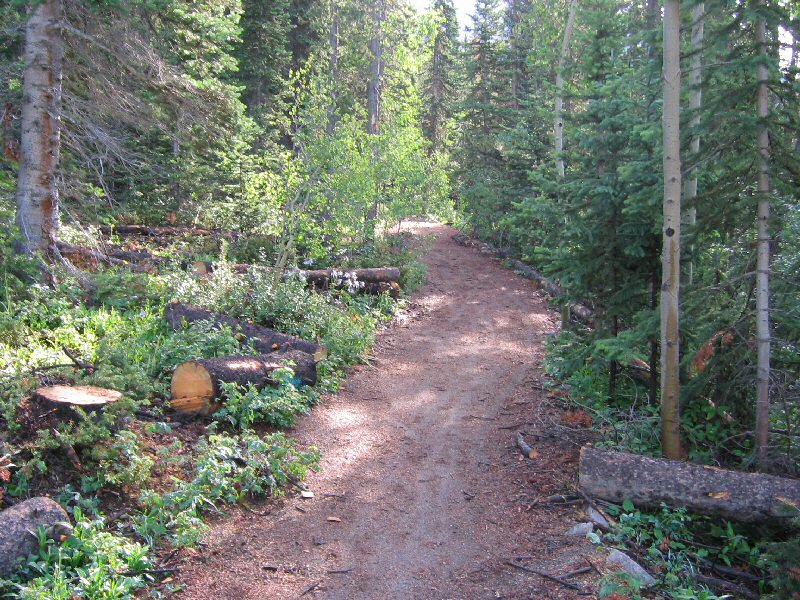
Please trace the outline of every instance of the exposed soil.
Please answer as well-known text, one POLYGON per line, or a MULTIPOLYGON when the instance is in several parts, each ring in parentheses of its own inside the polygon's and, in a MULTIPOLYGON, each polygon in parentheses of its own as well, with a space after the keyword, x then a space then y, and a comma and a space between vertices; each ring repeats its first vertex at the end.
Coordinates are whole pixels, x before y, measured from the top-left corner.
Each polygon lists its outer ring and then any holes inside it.
MULTIPOLYGON (((512 560, 554 575, 585 567, 593 552, 589 542, 564 535, 577 518, 576 509, 540 502, 536 499, 573 490, 579 443, 589 438, 582 424, 564 418, 556 399, 541 388, 544 339, 559 328, 559 317, 529 282, 504 269, 496 260, 452 241, 453 230, 442 226, 416 225, 414 233, 439 236, 427 258, 430 282, 415 295, 407 313, 380 336, 370 365, 352 369, 342 391, 313 410, 292 433, 302 445, 318 445, 324 456, 321 470, 307 480, 314 499, 291 498, 254 507, 259 514, 239 509, 216 521, 206 543, 172 582, 184 584, 183 599, 325 598, 330 599, 413 598, 438 599, 516 598, 578 598, 578 592, 506 564, 512 560), (533 461, 522 457, 514 442, 518 429, 539 453, 533 461)), ((596 573, 569 580, 590 591, 596 573)))

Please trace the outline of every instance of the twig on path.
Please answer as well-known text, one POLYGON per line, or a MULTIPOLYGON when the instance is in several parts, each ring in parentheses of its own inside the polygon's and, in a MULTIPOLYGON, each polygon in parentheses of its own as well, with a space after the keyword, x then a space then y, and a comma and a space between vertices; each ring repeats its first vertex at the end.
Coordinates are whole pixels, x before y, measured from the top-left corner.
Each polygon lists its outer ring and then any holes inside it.
POLYGON ((310 586, 305 589, 298 597, 302 598, 316 589, 321 585, 321 582, 315 582, 310 586))
POLYGON ((576 487, 576 492, 595 510, 604 517, 611 526, 612 527, 603 527, 598 524, 595 524, 601 529, 607 529, 611 530, 616 525, 616 521, 602 509, 600 508, 598 504, 579 487, 576 487))
POLYGON ((498 430, 504 430, 519 429, 517 428, 524 426, 532 424, 529 422, 519 422, 521 423, 510 424, 512 425, 502 426, 498 427, 498 430))
POLYGON ((469 415, 465 418, 470 418, 478 420, 492 421, 496 420, 495 418, 487 417, 473 415, 469 415))
POLYGON ((594 571, 593 567, 584 567, 577 569, 560 576, 560 578, 564 579, 568 579, 576 576, 585 574, 594 571))
POLYGON ((538 456, 538 451, 530 447, 525 441, 522 433, 518 431, 516 435, 516 443, 525 458, 534 459, 538 456))
POLYGON ((509 561, 507 561, 506 564, 524 571, 535 574, 539 576, 557 583, 570 589, 577 591, 579 595, 590 595, 591 593, 585 591, 579 586, 563 579, 535 569, 509 561))
POLYGON ((345 574, 350 572, 354 569, 351 567, 347 568, 333 569, 327 571, 327 574, 345 574))

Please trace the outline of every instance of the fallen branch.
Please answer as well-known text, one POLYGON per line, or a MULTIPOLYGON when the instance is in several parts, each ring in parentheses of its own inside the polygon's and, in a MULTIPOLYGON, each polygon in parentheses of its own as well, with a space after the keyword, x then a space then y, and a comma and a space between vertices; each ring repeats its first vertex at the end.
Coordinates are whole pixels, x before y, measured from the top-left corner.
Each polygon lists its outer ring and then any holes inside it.
POLYGON ((516 444, 524 456, 529 459, 534 459, 538 456, 538 452, 527 444, 524 439, 522 433, 518 431, 516 435, 516 444))
POLYGON ((556 576, 522 565, 510 561, 506 561, 506 564, 513 567, 539 576, 557 583, 563 586, 578 592, 579 595, 591 595, 591 593, 585 591, 579 586, 556 576))

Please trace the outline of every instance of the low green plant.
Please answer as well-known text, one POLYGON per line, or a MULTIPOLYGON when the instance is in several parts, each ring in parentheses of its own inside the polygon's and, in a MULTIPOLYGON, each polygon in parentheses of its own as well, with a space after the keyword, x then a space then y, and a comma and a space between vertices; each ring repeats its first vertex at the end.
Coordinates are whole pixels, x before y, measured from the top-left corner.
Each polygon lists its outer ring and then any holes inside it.
POLYGON ((304 480, 308 469, 317 469, 320 457, 315 448, 305 452, 297 451, 293 441, 279 432, 263 437, 246 431, 238 435, 214 434, 199 443, 194 477, 189 481, 177 480, 174 489, 163 494, 148 490, 140 495, 141 511, 133 517, 134 531, 151 546, 166 538, 178 546, 195 545, 204 530, 201 514, 205 511, 218 511, 221 504, 241 501, 248 495, 281 495, 288 484, 304 480))
POLYGON ((287 368, 273 371, 276 385, 259 390, 250 383, 244 386, 226 383, 221 383, 224 399, 223 407, 213 416, 241 430, 250 428, 255 422, 263 422, 273 426, 282 428, 294 426, 297 416, 306 413, 316 401, 317 395, 310 387, 300 387, 291 369, 287 368))
POLYGON ((149 480, 154 463, 154 460, 142 452, 135 433, 129 430, 122 430, 114 435, 113 444, 95 444, 85 456, 88 460, 84 461, 90 468, 90 474, 84 475, 81 479, 81 488, 84 493, 91 493, 101 489, 126 486, 141 487, 149 480))

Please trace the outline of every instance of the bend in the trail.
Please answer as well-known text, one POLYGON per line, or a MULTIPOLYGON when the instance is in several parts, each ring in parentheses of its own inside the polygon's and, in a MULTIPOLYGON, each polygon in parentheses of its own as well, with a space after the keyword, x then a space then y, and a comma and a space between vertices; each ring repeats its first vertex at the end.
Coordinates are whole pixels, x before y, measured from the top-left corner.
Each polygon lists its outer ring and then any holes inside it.
POLYGON ((581 556, 591 552, 585 543, 565 536, 574 516, 567 510, 534 505, 534 499, 571 488, 578 446, 558 428, 560 410, 548 400, 539 383, 545 337, 558 329, 558 317, 528 282, 475 250, 457 245, 451 238, 453 231, 443 226, 416 225, 415 234, 435 234, 438 238, 426 259, 429 283, 414 296, 409 314, 380 336, 372 365, 353 369, 343 390, 301 420, 294 434, 302 444, 319 446, 324 456, 321 472, 309 477, 314 500, 291 499, 266 505, 273 512, 265 516, 241 512, 217 521, 200 556, 191 560, 181 575, 185 598, 318 598, 341 599, 402 598, 577 598, 575 591, 506 565, 517 556, 550 571, 586 565, 581 556), (540 453, 536 460, 523 459, 513 446, 516 429, 524 431, 540 453))

